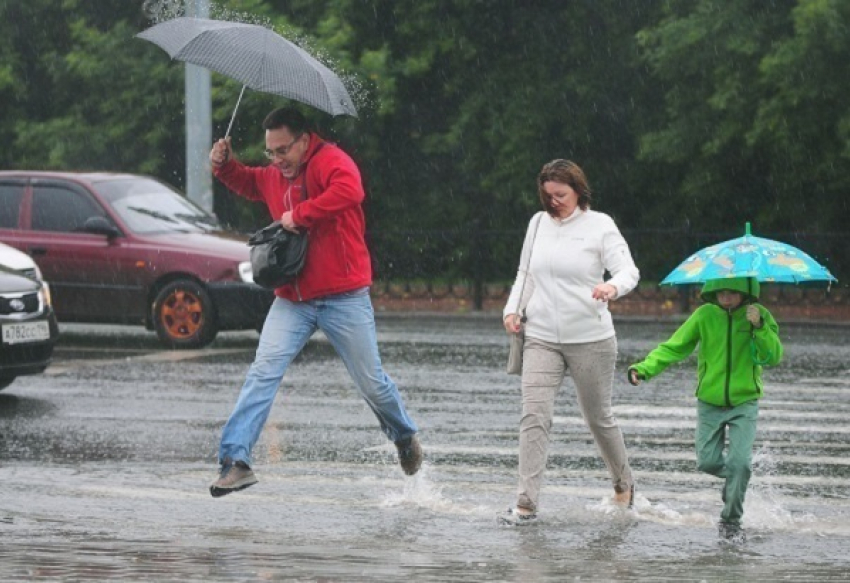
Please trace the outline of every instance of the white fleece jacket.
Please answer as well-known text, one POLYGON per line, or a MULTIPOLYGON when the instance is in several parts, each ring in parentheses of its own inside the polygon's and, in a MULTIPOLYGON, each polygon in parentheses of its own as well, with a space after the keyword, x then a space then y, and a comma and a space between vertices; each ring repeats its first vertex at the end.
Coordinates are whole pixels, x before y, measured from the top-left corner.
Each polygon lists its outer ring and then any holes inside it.
POLYGON ((517 276, 504 310, 504 316, 521 312, 521 307, 526 306, 525 334, 529 337, 561 344, 570 344, 601 341, 613 337, 615 332, 607 303, 592 299, 592 289, 603 281, 605 270, 612 276, 606 281, 617 289, 617 298, 624 296, 637 286, 640 272, 635 265, 627 244, 613 220, 603 213, 577 208, 573 215, 563 220, 553 218, 546 212, 538 212, 530 221, 523 246, 517 276), (527 276, 529 253, 531 260, 527 276), (538 217, 540 221, 535 235, 538 217))

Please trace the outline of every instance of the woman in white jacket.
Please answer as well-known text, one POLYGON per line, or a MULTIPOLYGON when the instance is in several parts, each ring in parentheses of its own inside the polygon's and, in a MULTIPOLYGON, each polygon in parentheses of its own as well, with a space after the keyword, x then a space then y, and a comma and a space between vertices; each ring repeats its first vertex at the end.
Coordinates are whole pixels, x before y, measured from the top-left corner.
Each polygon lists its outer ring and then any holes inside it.
POLYGON ((578 405, 607 467, 613 483, 615 503, 627 507, 633 505, 634 485, 622 434, 611 410, 611 401, 617 345, 608 302, 624 296, 637 286, 639 275, 627 244, 613 220, 608 215, 590 210, 591 191, 582 169, 571 161, 558 159, 544 165, 538 177, 539 196, 544 210, 531 219, 522 250, 517 277, 504 310, 504 326, 509 333, 517 333, 524 327, 525 338, 522 369, 522 413, 520 428, 518 496, 516 506, 499 516, 501 521, 512 524, 529 524, 536 520, 540 488, 547 460, 556 394, 568 369, 575 385, 578 405), (602 280, 606 271, 612 276, 606 281, 602 280))

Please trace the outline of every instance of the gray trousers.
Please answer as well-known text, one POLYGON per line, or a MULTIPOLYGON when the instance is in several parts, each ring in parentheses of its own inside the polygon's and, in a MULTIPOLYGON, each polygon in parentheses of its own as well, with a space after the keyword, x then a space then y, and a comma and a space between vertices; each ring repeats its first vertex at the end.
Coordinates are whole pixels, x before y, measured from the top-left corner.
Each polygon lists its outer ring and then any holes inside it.
POLYGON ((577 404, 611 476, 615 492, 626 492, 633 481, 627 457, 623 436, 611 409, 612 390, 617 348, 616 337, 602 341, 578 344, 556 344, 527 337, 524 345, 522 379, 522 416, 520 424, 518 506, 536 512, 545 467, 547 463, 555 399, 568 369, 576 387, 577 404))

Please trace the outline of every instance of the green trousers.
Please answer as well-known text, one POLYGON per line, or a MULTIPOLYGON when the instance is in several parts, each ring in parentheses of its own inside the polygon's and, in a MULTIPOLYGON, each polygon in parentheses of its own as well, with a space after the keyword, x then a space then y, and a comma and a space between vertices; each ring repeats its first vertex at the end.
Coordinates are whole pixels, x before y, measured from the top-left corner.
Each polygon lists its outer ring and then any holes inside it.
POLYGON ((722 496, 724 507, 721 513, 721 522, 740 524, 743 513, 743 506, 746 492, 751 475, 752 450, 755 437, 758 413, 758 401, 752 401, 733 407, 718 407, 698 401, 696 437, 695 436, 698 470, 725 479, 722 496), (728 446, 724 454, 728 431, 728 446))

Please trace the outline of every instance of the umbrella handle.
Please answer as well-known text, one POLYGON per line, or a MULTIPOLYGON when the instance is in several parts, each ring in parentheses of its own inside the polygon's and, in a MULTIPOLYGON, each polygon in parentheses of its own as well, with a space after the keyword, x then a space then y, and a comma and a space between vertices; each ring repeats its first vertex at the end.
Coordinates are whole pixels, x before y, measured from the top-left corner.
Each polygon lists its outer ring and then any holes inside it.
POLYGON ((756 346, 754 330, 754 327, 751 323, 751 337, 750 346, 751 356, 754 364, 761 366, 766 364, 771 361, 773 356, 771 351, 768 350, 767 355, 764 359, 759 358, 759 352, 756 346))
POLYGON ((234 121, 236 113, 241 102, 241 100, 245 90, 246 85, 243 85, 238 98, 236 105, 232 114, 231 119, 227 128, 225 136, 225 140, 228 138, 234 121))

